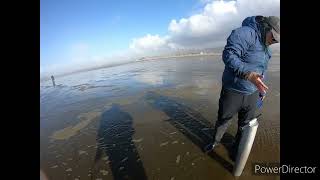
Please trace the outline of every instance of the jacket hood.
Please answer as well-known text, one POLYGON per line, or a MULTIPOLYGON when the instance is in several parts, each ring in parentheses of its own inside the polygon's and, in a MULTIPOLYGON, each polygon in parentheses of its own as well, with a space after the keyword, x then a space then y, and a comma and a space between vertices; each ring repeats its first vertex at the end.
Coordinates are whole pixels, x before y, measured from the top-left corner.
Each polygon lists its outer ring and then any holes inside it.
POLYGON ((256 16, 250 16, 252 17, 248 17, 243 20, 242 25, 243 26, 247 26, 253 29, 258 33, 259 37, 261 36, 260 27, 259 29, 259 24, 256 20, 256 16))

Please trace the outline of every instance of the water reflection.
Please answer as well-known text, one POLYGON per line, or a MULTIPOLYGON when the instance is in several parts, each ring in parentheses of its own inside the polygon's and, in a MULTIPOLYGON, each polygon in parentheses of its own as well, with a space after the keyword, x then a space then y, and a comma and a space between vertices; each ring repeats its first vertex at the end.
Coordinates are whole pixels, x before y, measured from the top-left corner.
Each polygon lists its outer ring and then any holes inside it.
POLYGON ((146 72, 141 74, 134 78, 139 82, 146 83, 146 84, 151 85, 163 85, 164 83, 164 78, 162 74, 158 72, 159 73, 153 72, 146 72))
POLYGON ((100 125, 98 131, 98 135, 97 140, 98 142, 98 146, 95 159, 95 164, 103 157, 103 153, 108 156, 109 165, 115 180, 131 179, 134 180, 143 180, 147 179, 144 168, 139 156, 137 149, 132 141, 132 137, 135 131, 132 126, 132 117, 128 113, 121 110, 118 104, 113 104, 111 108, 103 113, 101 117, 100 125))
MULTIPOLYGON (((152 104, 152 106, 161 110, 165 112, 170 118, 168 121, 170 123, 175 127, 195 144, 203 150, 203 147, 212 141, 213 129, 208 121, 199 113, 188 107, 169 98, 170 97, 163 96, 153 92, 148 92, 146 96, 147 101, 152 104)), ((231 173, 232 171, 233 165, 231 164, 219 155, 213 151, 208 155, 218 162, 231 173)), ((229 153, 231 152, 233 143, 235 138, 230 134, 226 133, 223 138, 221 142, 227 149, 229 153)))
MULTIPOLYGON (((166 93, 189 103, 194 106, 200 105, 205 108, 201 109, 207 116, 215 118, 217 110, 217 104, 221 85, 220 78, 223 71, 223 61, 208 56, 202 61, 197 57, 173 60, 164 60, 136 63, 75 74, 63 77, 56 77, 56 88, 53 88, 51 80, 40 83, 40 113, 41 125, 40 129, 41 167, 51 179, 66 179, 67 174, 62 163, 71 156, 77 157, 78 150, 85 150, 87 144, 93 146, 87 149, 88 156, 81 156, 81 161, 73 160, 67 166, 73 169, 72 174, 81 175, 81 179, 86 179, 88 169, 92 170, 93 162, 96 154, 98 159, 104 159, 107 153, 115 158, 119 156, 115 162, 127 161, 125 155, 111 155, 119 153, 124 153, 122 148, 118 152, 106 149, 109 145, 125 143, 122 147, 127 147, 138 157, 134 146, 129 145, 133 132, 127 133, 129 140, 119 140, 111 135, 104 135, 101 131, 98 139, 105 136, 110 142, 106 140, 97 140, 102 143, 99 145, 100 155, 93 147, 96 142, 97 121, 93 121, 89 134, 83 136, 88 130, 81 131, 80 135, 66 141, 66 146, 62 145, 58 147, 52 146, 49 136, 56 130, 66 128, 75 122, 71 119, 79 113, 88 112, 88 109, 100 109, 108 102, 116 102, 120 100, 125 102, 132 97, 139 96, 150 90, 166 93), (59 168, 50 168, 57 164, 59 168), (57 154, 62 156, 56 159, 57 154)), ((264 118, 269 121, 262 121, 263 125, 257 135, 255 146, 251 155, 255 161, 279 161, 279 153, 280 115, 279 108, 280 100, 279 71, 269 73, 269 79, 272 87, 263 110, 264 118)), ((212 133, 211 124, 197 112, 186 106, 168 97, 156 95, 150 97, 155 103, 159 103, 158 108, 171 117, 170 123, 184 133, 195 144, 201 149, 212 133)), ((213 166, 209 169, 195 169, 190 173, 194 176, 209 178, 213 179, 220 174, 215 167, 228 160, 220 150, 225 150, 220 147, 216 152, 224 158, 220 158, 221 163, 215 163, 220 157, 216 156, 211 160, 205 161, 203 165, 213 166)), ((94 179, 105 178, 112 179, 111 174, 107 160, 97 161, 98 173, 97 178, 89 177, 94 179), (109 171, 109 175, 101 176, 102 169, 109 171)), ((147 109, 143 109, 145 101, 141 101, 141 107, 134 108, 129 111, 135 113, 140 117, 142 125, 147 125, 149 118, 152 114, 147 109)), ((171 164, 163 164, 158 161, 169 157, 165 156, 155 156, 152 165, 143 162, 147 172, 151 171, 148 178, 152 179, 152 167, 159 166, 167 166, 171 164)), ((109 110, 101 122, 107 124, 111 121, 119 121, 120 118, 109 110)), ((271 62, 270 71, 279 70, 279 57, 271 62)), ((150 150, 139 154, 141 157, 156 154, 158 150, 150 150)), ((137 172, 145 173, 142 166, 133 161, 133 166, 137 166, 137 172)), ((102 125, 99 131, 105 130, 112 125, 102 125)), ((134 178, 129 172, 119 176, 134 178)), ((141 129, 142 139, 146 134, 145 129, 141 129)), ((174 152, 180 150, 178 146, 168 152, 174 152)), ((231 144, 226 134, 225 139, 227 144, 231 144)), ((131 125, 126 125, 128 129, 133 130, 131 125)), ((145 140, 146 145, 154 142, 145 140)), ((160 170, 164 173, 171 173, 171 171, 160 170)), ((188 164, 183 164, 183 168, 188 168, 188 164)), ((109 133, 117 135, 112 129, 109 133)), ((181 172, 172 170, 173 174, 181 172)), ((136 179, 144 179, 145 175, 141 177, 136 179)), ((158 122, 151 122, 152 126, 158 122)))

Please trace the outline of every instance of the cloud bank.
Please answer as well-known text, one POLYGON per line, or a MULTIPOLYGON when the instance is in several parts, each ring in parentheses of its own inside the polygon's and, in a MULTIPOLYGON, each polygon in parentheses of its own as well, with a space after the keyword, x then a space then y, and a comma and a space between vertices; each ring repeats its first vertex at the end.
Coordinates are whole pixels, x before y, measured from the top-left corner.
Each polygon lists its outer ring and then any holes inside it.
POLYGON ((206 0, 201 2, 205 4, 199 13, 186 18, 182 18, 178 20, 172 19, 168 26, 168 35, 164 37, 160 37, 157 35, 151 35, 149 34, 143 37, 134 39, 129 48, 139 52, 154 51, 156 46, 156 50, 161 50, 181 48, 196 48, 219 47, 224 46, 227 38, 232 29, 239 27, 245 17, 257 15, 269 16, 271 15, 280 16, 280 0, 255 0, 221 1, 216 0, 212 1, 206 0), (143 46, 139 45, 143 43, 143 46))

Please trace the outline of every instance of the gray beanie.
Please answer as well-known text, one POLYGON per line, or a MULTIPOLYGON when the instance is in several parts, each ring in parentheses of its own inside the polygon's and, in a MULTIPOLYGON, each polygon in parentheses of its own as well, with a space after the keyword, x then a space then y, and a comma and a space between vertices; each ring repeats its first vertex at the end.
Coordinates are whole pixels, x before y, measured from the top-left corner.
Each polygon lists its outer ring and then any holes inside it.
POLYGON ((274 37, 276 41, 280 42, 280 18, 275 16, 270 16, 266 18, 267 23, 272 27, 271 33, 272 31, 273 37, 274 37))

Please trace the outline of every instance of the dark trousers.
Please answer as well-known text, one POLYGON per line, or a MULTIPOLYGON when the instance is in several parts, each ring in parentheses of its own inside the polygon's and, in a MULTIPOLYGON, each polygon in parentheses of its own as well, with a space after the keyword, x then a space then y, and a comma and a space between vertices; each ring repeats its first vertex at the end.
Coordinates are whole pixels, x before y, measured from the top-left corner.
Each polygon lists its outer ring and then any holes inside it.
POLYGON ((242 132, 240 128, 248 124, 250 120, 251 120, 255 117, 256 105, 257 101, 259 97, 259 92, 257 91, 250 95, 246 95, 230 90, 226 89, 222 87, 220 95, 219 103, 218 118, 216 124, 215 123, 214 139, 216 143, 219 143, 231 122, 232 117, 238 112, 238 128, 233 149, 233 153, 236 153, 239 143, 241 138, 242 132))

